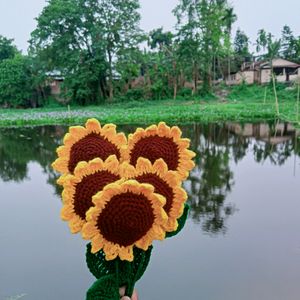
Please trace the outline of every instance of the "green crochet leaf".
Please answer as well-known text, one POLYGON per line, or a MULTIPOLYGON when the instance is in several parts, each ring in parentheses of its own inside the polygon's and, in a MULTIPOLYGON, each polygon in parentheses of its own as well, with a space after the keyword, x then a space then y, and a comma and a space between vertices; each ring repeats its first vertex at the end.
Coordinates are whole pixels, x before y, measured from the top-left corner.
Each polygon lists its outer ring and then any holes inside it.
POLYGON ((185 225, 188 215, 190 207, 186 202, 184 209, 184 211, 181 217, 177 220, 178 222, 178 227, 176 231, 172 232, 167 232, 166 234, 166 238, 168 238, 172 237, 176 235, 182 230, 185 225))
POLYGON ((106 261, 104 252, 101 250, 95 254, 91 253, 91 244, 87 245, 86 259, 87 265, 91 273, 98 279, 104 278, 109 275, 114 275, 117 282, 117 287, 125 286, 127 287, 126 291, 126 295, 131 296, 133 292, 135 283, 141 278, 145 271, 149 263, 153 246, 150 246, 146 252, 136 247, 133 249, 134 257, 134 262, 122 261, 118 258, 114 260, 110 261, 106 261))
POLYGON ((87 292, 86 299, 87 300, 118 300, 120 299, 119 290, 118 284, 116 279, 116 275, 110 274, 112 275, 108 275, 104 276, 96 281, 90 288, 87 292))

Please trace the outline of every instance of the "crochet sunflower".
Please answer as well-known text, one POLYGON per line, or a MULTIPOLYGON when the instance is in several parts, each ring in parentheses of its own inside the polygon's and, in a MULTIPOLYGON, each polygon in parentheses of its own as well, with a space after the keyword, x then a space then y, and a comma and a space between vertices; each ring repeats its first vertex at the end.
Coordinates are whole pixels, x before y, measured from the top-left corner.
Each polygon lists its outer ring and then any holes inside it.
POLYGON ((70 128, 64 139, 64 145, 57 149, 58 156, 52 167, 61 174, 57 184, 63 185, 61 218, 68 223, 72 233, 81 233, 83 238, 91 241, 87 248, 87 265, 97 280, 87 293, 87 299, 119 299, 117 291, 120 286, 127 286, 126 295, 131 296, 135 282, 142 276, 149 262, 154 240, 162 240, 178 233, 183 227, 188 214, 187 195, 181 184, 188 176, 189 172, 194 166, 193 159, 195 155, 189 148, 190 141, 182 137, 182 131, 177 126, 169 127, 163 122, 145 129, 139 128, 127 137, 122 133, 117 133, 115 124, 102 125, 95 119, 89 119, 84 126, 75 126, 70 128))

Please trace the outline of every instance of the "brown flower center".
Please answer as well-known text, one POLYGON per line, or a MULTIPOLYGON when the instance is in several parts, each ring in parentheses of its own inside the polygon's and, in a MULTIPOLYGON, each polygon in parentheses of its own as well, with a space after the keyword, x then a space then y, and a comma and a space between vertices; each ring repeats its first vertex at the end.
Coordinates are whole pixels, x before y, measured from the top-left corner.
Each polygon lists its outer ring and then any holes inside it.
POLYGON ((149 137, 143 138, 137 142, 131 152, 131 158, 130 163, 135 165, 139 157, 143 157, 149 159, 153 164, 157 159, 161 158, 165 161, 168 166, 169 170, 176 170, 178 166, 179 160, 179 153, 177 145, 174 142, 172 138, 163 137, 155 136, 151 136, 149 137))
POLYGON ((133 244, 144 236, 152 227, 154 220, 154 213, 150 202, 143 194, 136 194, 129 192, 113 196, 103 210, 98 219, 97 225, 103 236, 107 240, 125 247, 133 244))
POLYGON ((89 161, 95 158, 99 158, 105 160, 108 156, 112 155, 116 155, 119 160, 120 156, 120 152, 116 146, 102 136, 96 133, 91 133, 86 136, 77 142, 71 147, 70 156, 68 167, 70 172, 72 173, 76 167, 78 162, 83 161, 89 161))
POLYGON ((144 174, 135 178, 138 182, 143 183, 148 183, 154 186, 155 190, 155 193, 162 195, 166 198, 166 203, 164 207, 165 212, 168 214, 172 206, 174 197, 173 191, 171 187, 163 180, 158 176, 155 174, 148 173, 150 174, 144 174))
POLYGON ((120 177, 107 171, 100 171, 93 174, 84 177, 81 182, 76 185, 74 197, 74 210, 77 215, 83 220, 85 220, 86 214, 89 208, 93 206, 92 198, 95 194, 103 189, 106 185, 116 181, 120 179, 120 177))

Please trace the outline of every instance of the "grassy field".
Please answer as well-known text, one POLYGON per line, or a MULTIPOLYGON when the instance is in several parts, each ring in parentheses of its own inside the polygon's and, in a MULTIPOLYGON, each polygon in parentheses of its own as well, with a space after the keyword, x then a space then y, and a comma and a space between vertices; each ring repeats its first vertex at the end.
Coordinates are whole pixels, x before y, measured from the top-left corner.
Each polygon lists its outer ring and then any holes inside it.
MULTIPOLYGON (((270 89, 268 89, 269 95, 265 96, 265 89, 261 87, 238 87, 231 89, 227 99, 210 101, 190 100, 138 101, 123 103, 108 104, 99 106, 79 107, 66 107, 19 110, 4 109, 0 110, 0 126, 50 125, 67 124, 65 125, 78 124, 83 124, 87 118, 95 117, 103 123, 130 124, 138 123, 146 124, 163 120, 171 124, 201 122, 214 122, 231 121, 250 122, 267 121, 276 119, 275 102, 270 89)), ((280 112, 279 119, 300 125, 297 119, 296 95, 294 91, 286 91, 282 89, 278 91, 280 102, 280 112)))

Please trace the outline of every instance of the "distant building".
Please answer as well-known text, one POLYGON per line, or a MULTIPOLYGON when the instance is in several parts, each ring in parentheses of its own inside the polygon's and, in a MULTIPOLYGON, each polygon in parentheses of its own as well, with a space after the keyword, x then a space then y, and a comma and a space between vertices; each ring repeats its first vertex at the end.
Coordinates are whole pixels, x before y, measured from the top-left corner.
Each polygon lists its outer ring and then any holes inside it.
POLYGON ((60 71, 54 71, 46 73, 46 74, 48 78, 47 82, 50 88, 50 94, 59 100, 60 100, 61 90, 61 86, 64 81, 64 77, 62 76, 60 71))
MULTIPOLYGON (((240 71, 236 73, 228 75, 226 79, 226 85, 236 85, 240 84, 244 82, 248 84, 255 84, 253 83, 261 84, 265 84, 271 82, 271 66, 270 62, 266 61, 260 61, 258 62, 244 63, 240 71)), ((272 61, 274 73, 275 73, 277 82, 287 82, 294 81, 298 78, 300 78, 300 65, 296 63, 286 60, 279 58, 277 58, 272 61)))

